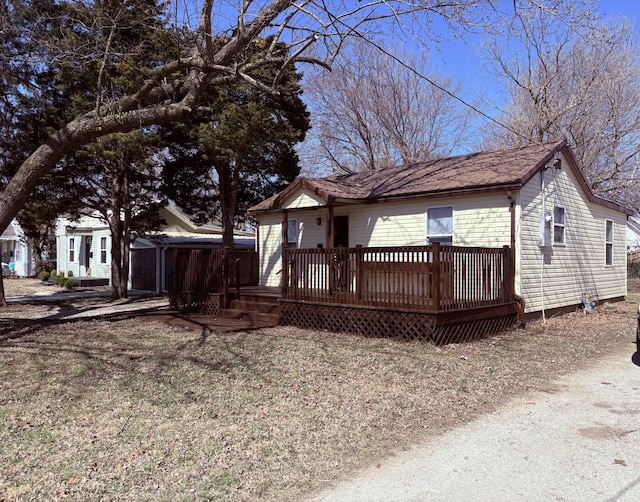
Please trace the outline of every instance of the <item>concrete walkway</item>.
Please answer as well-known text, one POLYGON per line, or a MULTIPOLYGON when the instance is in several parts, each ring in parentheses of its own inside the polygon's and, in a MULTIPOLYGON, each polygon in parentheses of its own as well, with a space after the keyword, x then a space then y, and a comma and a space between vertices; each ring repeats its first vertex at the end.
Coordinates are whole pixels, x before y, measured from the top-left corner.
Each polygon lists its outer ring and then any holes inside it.
POLYGON ((594 364, 592 368, 561 378, 550 388, 512 402, 501 410, 393 457, 380 460, 379 467, 373 466, 359 473, 353 478, 310 499, 316 502, 355 502, 488 501, 640 501, 640 355, 634 354, 633 333, 629 341, 613 355, 594 364))
MULTIPOLYGON (((63 299, 101 297, 110 297, 111 293, 111 289, 89 290, 79 290, 61 291, 53 289, 41 291, 28 295, 6 297, 7 303, 25 303, 43 301, 49 301, 59 299, 63 299)), ((157 295, 149 291, 135 290, 128 290, 129 297, 146 296, 152 297, 157 295)))

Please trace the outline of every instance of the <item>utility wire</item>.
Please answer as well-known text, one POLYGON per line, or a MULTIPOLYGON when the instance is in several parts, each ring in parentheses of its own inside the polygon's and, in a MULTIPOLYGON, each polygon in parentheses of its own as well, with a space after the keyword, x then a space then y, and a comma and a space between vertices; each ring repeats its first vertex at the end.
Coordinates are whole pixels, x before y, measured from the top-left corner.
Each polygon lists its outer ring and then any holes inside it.
POLYGON ((359 33, 355 33, 361 38, 392 59, 399 64, 444 93, 461 103, 464 106, 472 110, 483 117, 530 143, 536 143, 530 138, 513 129, 507 125, 501 122, 459 96, 437 83, 408 64, 375 42, 367 38, 359 33))

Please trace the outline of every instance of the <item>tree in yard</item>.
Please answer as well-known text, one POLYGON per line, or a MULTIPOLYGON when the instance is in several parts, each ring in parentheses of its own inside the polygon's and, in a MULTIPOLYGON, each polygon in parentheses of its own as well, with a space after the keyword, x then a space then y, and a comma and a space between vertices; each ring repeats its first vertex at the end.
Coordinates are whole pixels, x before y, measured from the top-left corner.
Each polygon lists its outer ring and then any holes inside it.
POLYGON ((424 52, 419 56, 409 54, 399 60, 365 40, 356 39, 337 58, 330 73, 317 67, 306 79, 304 89, 314 113, 312 119, 314 126, 308 139, 302 149, 308 169, 346 173, 391 167, 449 155, 467 141, 471 123, 471 111, 442 89, 454 94, 460 90, 450 77, 443 76, 430 70, 424 52), (421 77, 428 74, 437 87, 421 77))
POLYGON ((96 216, 109 225, 111 238, 111 298, 124 298, 128 297, 129 261, 133 232, 143 233, 157 229, 160 224, 159 209, 164 203, 161 193, 160 184, 157 138, 140 130, 124 134, 114 134, 103 137, 79 149, 69 158, 69 162, 74 164, 75 180, 71 188, 75 195, 72 207, 74 214, 96 216))
POLYGON ((504 83, 508 98, 498 120, 509 128, 493 126, 486 129, 485 145, 493 147, 512 146, 533 141, 567 138, 578 158, 594 191, 602 196, 640 209, 640 195, 637 190, 640 160, 640 67, 638 38, 628 20, 620 19, 606 23, 586 23, 580 31, 574 26, 568 27, 542 9, 520 9, 510 25, 511 45, 504 45, 495 40, 487 48, 495 73, 504 83))
MULTIPOLYGON (((246 213, 247 208, 281 190, 299 174, 298 158, 293 146, 303 139, 309 125, 308 114, 300 96, 299 76, 292 67, 283 70, 275 65, 263 67, 259 73, 263 80, 274 79, 280 72, 279 95, 263 91, 243 82, 223 86, 209 97, 209 111, 205 114, 196 114, 179 125, 167 128, 162 140, 169 150, 164 167, 165 193, 188 213, 200 221, 210 221, 215 214, 221 219, 223 228, 223 247, 233 248, 233 230, 246 213)), ((265 40, 256 42, 258 51, 272 42, 265 40)))

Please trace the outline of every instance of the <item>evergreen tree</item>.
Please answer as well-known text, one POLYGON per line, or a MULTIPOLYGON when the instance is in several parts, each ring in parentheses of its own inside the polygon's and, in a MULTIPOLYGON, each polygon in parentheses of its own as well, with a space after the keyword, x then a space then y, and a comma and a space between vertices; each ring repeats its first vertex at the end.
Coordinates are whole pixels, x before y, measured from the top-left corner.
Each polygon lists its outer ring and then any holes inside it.
MULTIPOLYGON (((294 146, 303 139, 309 127, 309 116, 301 97, 299 82, 302 76, 289 66, 280 76, 277 95, 261 91, 243 82, 235 82, 220 88, 207 101, 209 113, 195 115, 183 124, 166 129, 163 141, 168 148, 168 159, 164 166, 163 175, 167 195, 198 221, 221 220, 224 231, 223 246, 233 248, 233 229, 243 220, 247 208, 281 190, 299 174, 298 157, 294 146)), ((280 68, 275 65, 261 68, 262 78, 275 78, 280 68)), ((262 40, 253 48, 257 56, 272 40, 262 40)))

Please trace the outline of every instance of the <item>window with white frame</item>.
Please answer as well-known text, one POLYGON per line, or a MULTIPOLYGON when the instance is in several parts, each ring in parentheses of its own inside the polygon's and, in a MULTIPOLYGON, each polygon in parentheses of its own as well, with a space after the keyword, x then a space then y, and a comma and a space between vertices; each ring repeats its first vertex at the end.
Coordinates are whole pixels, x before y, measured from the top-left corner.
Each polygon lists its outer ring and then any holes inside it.
POLYGON ((69 244, 69 248, 68 246, 69 252, 69 262, 75 262, 75 239, 74 237, 70 237, 68 242, 69 244))
POLYGON ((564 207, 556 206, 554 208, 553 224, 554 226, 554 244, 565 244, 566 215, 564 207))
POLYGON ((606 219, 605 222, 605 239, 606 253, 605 251, 606 259, 606 266, 613 266, 613 256, 614 234, 614 228, 613 221, 606 219))
POLYGON ((101 237, 100 240, 100 263, 102 264, 106 264, 107 262, 107 238, 105 237, 101 237))
POLYGON ((444 206, 442 207, 434 207, 426 209, 426 238, 427 244, 439 243, 446 245, 453 245, 453 206, 444 206))
POLYGON ((287 238, 287 247, 292 248, 297 248, 298 238, 298 224, 297 219, 288 219, 287 238))

